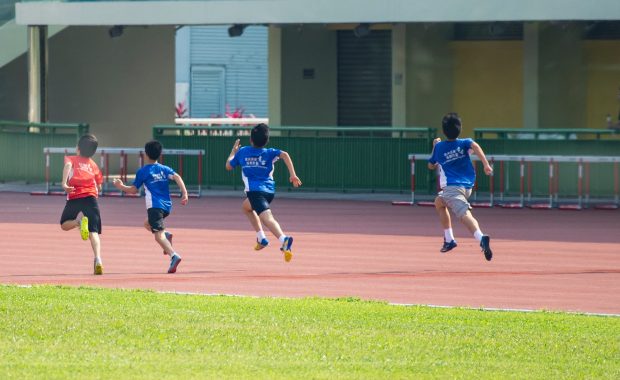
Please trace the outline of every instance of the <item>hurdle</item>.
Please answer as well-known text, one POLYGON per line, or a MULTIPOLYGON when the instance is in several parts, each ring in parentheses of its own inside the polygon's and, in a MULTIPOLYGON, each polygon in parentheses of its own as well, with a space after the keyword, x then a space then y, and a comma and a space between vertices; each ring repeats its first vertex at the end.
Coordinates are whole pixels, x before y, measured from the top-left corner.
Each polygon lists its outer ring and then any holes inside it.
MULTIPOLYGON (((476 180, 473 187, 474 193, 474 201, 470 203, 472 207, 481 208, 490 208, 494 207, 494 172, 492 171, 489 177, 489 202, 481 202, 477 201, 478 186, 477 183, 478 179, 476 161, 478 161, 477 157, 472 155, 471 157, 474 159, 473 165, 476 176, 476 180)), ((489 155, 488 160, 493 171, 494 166, 495 158, 489 155)))
MULTIPOLYGON (((602 204, 598 204, 593 207, 601 210, 617 210, 620 206, 620 173, 619 165, 620 167, 619 160, 614 162, 614 199, 613 203, 602 204)), ((587 170, 586 173, 590 173, 587 170)), ((585 183, 589 184, 589 181, 585 183)))
POLYGON ((504 200, 505 179, 504 178, 504 161, 500 161, 500 201, 498 204, 499 207, 511 209, 520 209, 524 207, 525 203, 525 161, 523 156, 519 162, 519 200, 516 202, 509 202, 504 200))
MULTIPOLYGON (((122 179, 126 183, 128 177, 129 155, 136 155, 138 168, 144 166, 144 157, 145 153, 143 148, 126 148, 104 147, 98 149, 99 157, 99 166, 104 179, 100 196, 121 197, 141 196, 141 194, 125 194, 115 190, 111 190, 110 178, 116 177, 122 179), (110 156, 118 154, 119 160, 119 170, 118 175, 110 175, 110 156)), ((191 187, 187 185, 188 191, 188 197, 197 198, 201 196, 203 178, 202 171, 202 162, 205 155, 205 151, 201 149, 163 149, 161 159, 162 164, 164 155, 169 156, 177 156, 179 162, 179 166, 177 171, 182 178, 183 176, 183 158, 186 156, 193 156, 198 158, 197 167, 197 183, 196 187, 191 187)), ((44 147, 43 151, 45 157, 45 190, 32 192, 31 195, 66 195, 65 191, 60 191, 52 188, 51 171, 51 156, 55 154, 62 154, 65 156, 75 153, 75 148, 44 147)), ((179 197, 181 194, 171 193, 172 196, 179 197)))
MULTIPOLYGON (((433 206, 434 208, 434 201, 418 201, 416 204, 415 193, 416 182, 415 178, 416 158, 417 157, 421 159, 426 159, 430 158, 430 155, 409 154, 408 159, 410 163, 410 174, 411 196, 410 201, 392 201, 391 204, 397 206, 411 206, 415 205, 428 207, 433 206)), ((434 174, 435 172, 436 178, 437 190, 440 191, 439 176, 440 176, 439 169, 435 169, 434 174)))
POLYGON ((410 169, 410 176, 411 196, 411 200, 409 201, 392 201, 392 205, 401 206, 411 206, 415 205, 415 156, 413 155, 409 155, 410 169))
MULTIPOLYGON (((499 165, 499 202, 495 197, 494 173, 490 176, 488 201, 478 201, 478 181, 475 182, 472 206, 489 208, 496 206, 511 209, 520 209, 526 207, 534 209, 548 210, 556 208, 562 210, 581 210, 588 207, 591 201, 590 196, 590 164, 613 163, 613 201, 595 203, 592 208, 604 210, 616 210, 620 208, 620 157, 612 156, 547 156, 525 155, 514 156, 510 155, 487 155, 487 159, 492 167, 499 165), (560 166, 563 162, 576 164, 576 192, 573 198, 560 198, 560 166), (519 162, 519 192, 517 201, 508 201, 506 195, 506 177, 505 170, 507 162, 519 162), (543 201, 533 199, 533 170, 532 166, 535 162, 547 166, 547 184, 547 191, 543 201)), ((409 159, 411 163, 411 201, 405 202, 392 202, 393 205, 413 205, 432 206, 434 202, 416 202, 415 193, 415 160, 429 160, 430 154, 410 154, 409 159)), ((480 160, 476 155, 470 155, 477 173, 476 162, 480 160)))

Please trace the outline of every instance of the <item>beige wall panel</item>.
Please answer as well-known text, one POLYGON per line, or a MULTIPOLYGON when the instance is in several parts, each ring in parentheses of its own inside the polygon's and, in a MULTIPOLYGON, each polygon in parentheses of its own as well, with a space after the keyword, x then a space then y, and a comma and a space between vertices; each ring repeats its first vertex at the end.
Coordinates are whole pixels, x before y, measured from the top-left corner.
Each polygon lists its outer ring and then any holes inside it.
POLYGON ((282 29, 282 85, 281 103, 282 125, 313 126, 337 126, 337 32, 321 26, 306 26, 300 27, 286 27, 282 29), (303 69, 314 69, 314 79, 303 79, 303 69))
POLYGON ((90 122, 92 132, 98 136, 101 146, 142 146, 152 136, 151 127, 155 124, 172 124, 174 120, 175 78, 174 63, 174 27, 136 27, 126 28, 122 36, 113 39, 108 36, 108 27, 70 27, 51 39, 49 50, 49 119, 53 122, 90 122))
POLYGON ((585 127, 592 128, 607 128, 606 119, 608 113, 616 123, 618 120, 620 109, 620 40, 610 40, 608 41, 586 41, 584 44, 587 68, 587 110, 586 123, 585 127))
POLYGON ((454 89, 453 96, 454 110, 463 117, 463 137, 473 137, 473 128, 522 128, 523 109, 523 46, 521 41, 459 41, 452 44, 454 51, 454 89))

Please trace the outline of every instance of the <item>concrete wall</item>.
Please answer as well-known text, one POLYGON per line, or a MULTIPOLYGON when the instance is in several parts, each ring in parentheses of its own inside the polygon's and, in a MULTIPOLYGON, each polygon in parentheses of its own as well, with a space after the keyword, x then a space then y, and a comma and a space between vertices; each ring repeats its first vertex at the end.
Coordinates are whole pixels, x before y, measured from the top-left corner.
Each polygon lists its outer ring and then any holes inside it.
POLYGON ((28 84, 27 61, 26 55, 22 55, 4 66, 0 68, 0 120, 15 120, 26 121, 28 116, 28 84))
POLYGON ((311 26, 307 25, 300 28, 296 26, 282 28, 281 105, 282 125, 337 126, 337 31, 329 30, 322 26, 311 26), (303 69, 314 69, 315 73, 314 79, 303 79, 303 69))
POLYGON ((407 68, 406 79, 406 100, 407 104, 406 111, 406 125, 411 126, 420 126, 439 127, 442 115, 453 110, 453 56, 449 41, 452 36, 452 24, 411 24, 407 26, 406 55, 406 64, 407 68))
MULTIPOLYGON (((127 27, 121 37, 112 39, 108 36, 108 27, 69 27, 50 39, 49 48, 48 91, 48 113, 50 122, 84 122, 91 124, 91 131, 97 135, 102 146, 142 146, 151 136, 151 125, 159 123, 173 123, 174 115, 175 76, 174 45, 174 27, 127 27)), ((0 119, 27 120, 27 59, 23 56, 0 69, 0 119)))
POLYGON ((544 23, 540 25, 539 46, 539 127, 544 128, 585 128, 586 94, 586 75, 582 35, 584 26, 566 23, 558 24, 544 23))

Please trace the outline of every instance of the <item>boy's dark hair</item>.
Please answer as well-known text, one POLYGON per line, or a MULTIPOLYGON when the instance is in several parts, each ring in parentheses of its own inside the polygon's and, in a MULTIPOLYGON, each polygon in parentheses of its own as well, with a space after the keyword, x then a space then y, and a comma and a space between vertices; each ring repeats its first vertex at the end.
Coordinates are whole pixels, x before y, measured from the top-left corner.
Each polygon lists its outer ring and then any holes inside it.
POLYGON ((268 143, 269 139, 269 128, 265 123, 261 123, 252 128, 251 133, 251 137, 252 143, 255 147, 260 148, 264 147, 268 143))
POLYGON ((457 113, 452 112, 445 115, 442 120, 442 129, 444 134, 448 139, 452 140, 458 138, 461 132, 461 119, 457 113))
POLYGON ((85 135, 81 136, 78 142, 78 147, 80 152, 80 156, 88 158, 92 157, 95 153, 97 149, 98 145, 98 140, 94 135, 90 134, 85 135))
POLYGON ((153 160, 158 160, 161 154, 163 148, 161 143, 159 141, 155 140, 151 140, 145 144, 145 152, 150 159, 153 160))

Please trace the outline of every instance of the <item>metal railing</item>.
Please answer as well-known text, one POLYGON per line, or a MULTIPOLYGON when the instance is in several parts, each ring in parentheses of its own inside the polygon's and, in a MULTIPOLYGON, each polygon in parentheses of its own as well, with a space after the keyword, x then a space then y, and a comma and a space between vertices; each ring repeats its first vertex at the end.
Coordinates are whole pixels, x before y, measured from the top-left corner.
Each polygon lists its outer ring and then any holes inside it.
POLYGON ((540 140, 566 140, 589 139, 594 138, 598 140, 605 136, 620 138, 620 131, 609 129, 590 129, 586 128, 576 129, 547 128, 535 129, 513 128, 508 129, 504 128, 476 128, 474 132, 475 139, 480 139, 493 137, 499 139, 540 140))
MULTIPOLYGON (((421 127, 401 128, 379 127, 306 127, 272 127, 268 147, 274 147, 290 152, 297 172, 304 183, 302 190, 317 191, 321 190, 340 191, 409 191, 407 153, 413 151, 430 151, 436 132, 435 128, 421 127)), ((243 145, 249 145, 249 127, 188 127, 159 125, 153 127, 153 137, 160 140, 166 148, 205 149, 206 153, 203 168, 203 176, 206 188, 241 188, 242 183, 238 169, 232 174, 225 170, 224 163, 236 138, 240 138, 243 145)), ((277 165, 274 177, 280 189, 289 187, 287 169, 282 165, 277 165)), ((188 181, 193 182, 191 176, 188 181)))
POLYGON ((88 124, 31 123, 18 121, 0 121, 0 181, 4 182, 11 181, 44 182, 45 157, 41 154, 43 147, 64 146, 75 146, 80 136, 88 132, 89 128, 88 124))

